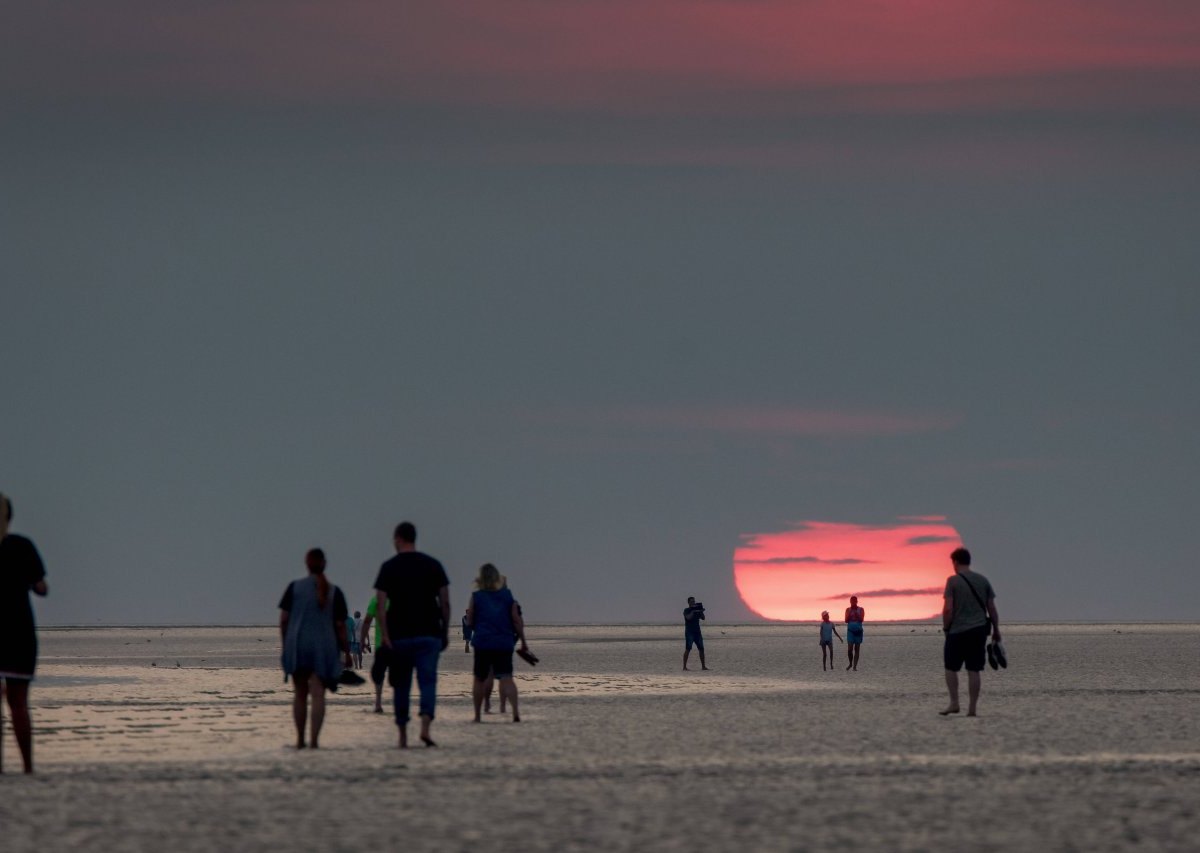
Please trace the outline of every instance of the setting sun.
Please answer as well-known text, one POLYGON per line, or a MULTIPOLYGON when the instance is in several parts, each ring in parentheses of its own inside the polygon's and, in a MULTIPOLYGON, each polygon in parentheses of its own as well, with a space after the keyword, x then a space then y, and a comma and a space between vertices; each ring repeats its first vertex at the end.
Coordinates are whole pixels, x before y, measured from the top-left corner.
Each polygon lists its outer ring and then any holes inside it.
POLYGON ((894 524, 878 525, 805 521, 784 532, 745 534, 734 555, 735 584, 746 606, 765 618, 783 620, 817 620, 826 609, 837 622, 851 595, 857 595, 870 621, 885 620, 928 619, 940 612, 945 581, 950 572, 948 554, 962 542, 958 532, 941 516, 900 517, 894 524))

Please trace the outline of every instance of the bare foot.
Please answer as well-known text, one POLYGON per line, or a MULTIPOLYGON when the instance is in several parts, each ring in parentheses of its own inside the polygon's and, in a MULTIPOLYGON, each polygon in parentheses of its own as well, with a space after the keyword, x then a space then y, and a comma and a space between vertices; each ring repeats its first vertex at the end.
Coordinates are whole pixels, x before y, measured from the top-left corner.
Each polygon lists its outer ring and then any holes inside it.
POLYGON ((399 727, 399 737, 398 748, 404 749, 408 747, 407 739, 407 735, 405 727, 399 727))
POLYGON ((937 713, 943 716, 960 713, 960 707, 956 705, 952 705, 937 713))
POLYGON ((296 745, 296 749, 305 749, 307 745, 304 740, 299 740, 296 745))
POLYGON ((380 706, 376 706, 374 709, 374 713, 378 714, 382 714, 384 709, 380 706))
POLYGON ((426 747, 436 747, 437 745, 429 736, 425 735, 421 735, 420 740, 424 743, 426 747))
POLYGON ((706 671, 710 669, 706 666, 702 666, 702 670, 706 671))
POLYGON ((513 718, 513 722, 516 723, 522 722, 519 716, 519 714, 514 713, 513 718))
POLYGON ((973 710, 969 710, 966 716, 971 717, 977 717, 977 713, 973 710))

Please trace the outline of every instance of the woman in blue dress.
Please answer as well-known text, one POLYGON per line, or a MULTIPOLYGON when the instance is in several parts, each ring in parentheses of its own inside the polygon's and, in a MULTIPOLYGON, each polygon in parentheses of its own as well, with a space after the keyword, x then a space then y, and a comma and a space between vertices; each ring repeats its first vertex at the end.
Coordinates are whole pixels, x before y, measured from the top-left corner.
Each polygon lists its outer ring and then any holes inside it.
POLYGON ((487 563, 480 568, 466 618, 472 632, 472 644, 474 648, 473 685, 474 722, 481 722, 481 710, 485 694, 485 685, 490 673, 500 681, 499 691, 503 702, 506 698, 511 706, 514 722, 520 722, 517 688, 513 678, 513 652, 518 639, 523 652, 528 652, 520 609, 495 565, 487 563))
POLYGON ((325 712, 325 689, 336 691, 343 668, 342 658, 349 650, 346 629, 347 607, 342 591, 330 584, 324 574, 326 560, 322 549, 313 548, 305 556, 308 576, 290 583, 280 602, 280 627, 283 644, 281 661, 286 680, 291 676, 294 686, 293 715, 297 733, 297 749, 306 748, 305 729, 308 716, 308 699, 312 706, 309 746, 317 749, 325 712))

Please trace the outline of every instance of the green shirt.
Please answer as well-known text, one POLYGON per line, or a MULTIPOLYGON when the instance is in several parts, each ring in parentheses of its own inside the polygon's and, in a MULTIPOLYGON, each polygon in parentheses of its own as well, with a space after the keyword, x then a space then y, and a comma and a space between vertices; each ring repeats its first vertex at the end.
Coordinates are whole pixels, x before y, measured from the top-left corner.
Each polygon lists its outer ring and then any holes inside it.
MULTIPOLYGON (((372 619, 374 623, 375 649, 379 649, 382 639, 382 625, 381 621, 377 616, 377 597, 372 597, 369 601, 366 610, 366 618, 372 619)), ((388 609, 390 609, 391 603, 389 600, 388 605, 388 609)))

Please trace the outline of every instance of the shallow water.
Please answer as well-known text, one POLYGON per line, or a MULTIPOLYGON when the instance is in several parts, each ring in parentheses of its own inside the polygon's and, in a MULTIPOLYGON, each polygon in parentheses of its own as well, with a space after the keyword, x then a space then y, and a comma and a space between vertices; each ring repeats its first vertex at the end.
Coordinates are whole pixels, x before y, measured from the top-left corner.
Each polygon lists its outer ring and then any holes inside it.
POLYGON ((844 646, 835 646, 839 668, 822 673, 815 626, 709 626, 705 633, 711 672, 679 672, 683 638, 677 626, 531 627, 529 641, 543 662, 535 670, 517 661, 523 723, 470 723, 469 657, 455 641, 442 658, 435 750, 395 750, 391 716, 371 714, 372 688, 342 688, 331 700, 320 752, 291 749, 290 692, 279 671, 276 628, 121 628, 42 631, 40 673, 32 692, 39 774, 29 779, 14 774, 17 750, 6 733, 6 775, 0 778, 0 821, 19 849, 159 850, 254 849, 267 846, 354 850, 396 846, 389 828, 403 826, 406 849, 468 849, 483 844, 538 849, 814 849, 831 845, 884 850, 980 849, 1191 850, 1200 798, 1200 625, 1006 625, 1010 669, 986 674, 979 719, 942 718, 941 635, 929 624, 869 626, 859 672, 844 671, 844 646))

